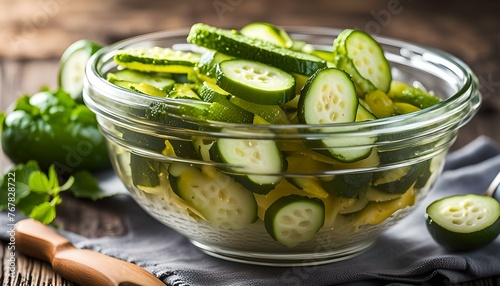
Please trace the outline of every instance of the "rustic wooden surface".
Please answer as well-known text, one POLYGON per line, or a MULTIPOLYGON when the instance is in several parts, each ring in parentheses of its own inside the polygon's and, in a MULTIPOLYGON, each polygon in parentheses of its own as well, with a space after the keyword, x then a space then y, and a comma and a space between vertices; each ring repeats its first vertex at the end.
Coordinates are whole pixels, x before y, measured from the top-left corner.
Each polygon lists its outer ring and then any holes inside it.
MULTIPOLYGON (((500 29, 500 1, 462 1, 363 0, 335 1, 329 0, 307 1, 222 0, 200 1, 191 0, 181 1, 166 0, 150 1, 118 0, 107 1, 31 0, 16 1, 0 0, 0 107, 0 111, 5 111, 16 98, 25 93, 35 93, 43 84, 53 88, 57 86, 57 67, 59 56, 70 43, 82 38, 88 38, 106 44, 135 35, 161 30, 188 27, 197 21, 223 27, 240 27, 248 22, 260 20, 287 26, 302 25, 344 28, 353 27, 364 29, 371 33, 395 37, 442 49, 456 55, 470 65, 478 77, 485 102, 476 117, 461 130, 453 149, 461 147, 480 135, 487 135, 500 142, 500 29)), ((99 204, 67 197, 59 212, 58 224, 63 228, 88 237, 125 234, 126 230, 120 218, 99 208, 99 204)), ((7 278, 5 261, 9 254, 6 243, 0 249, 3 285, 73 285, 53 273, 47 263, 17 254, 17 276, 13 279, 7 278)), ((500 285, 500 276, 460 284, 465 285, 500 285)), ((0 170, 5 170, 12 163, 4 156, 0 154, 0 170)))

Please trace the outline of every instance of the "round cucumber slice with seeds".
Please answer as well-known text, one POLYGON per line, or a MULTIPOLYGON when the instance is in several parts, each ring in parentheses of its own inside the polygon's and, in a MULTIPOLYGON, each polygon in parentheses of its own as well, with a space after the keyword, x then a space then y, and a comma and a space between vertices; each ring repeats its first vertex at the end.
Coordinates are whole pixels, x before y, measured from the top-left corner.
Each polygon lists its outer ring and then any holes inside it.
MULTIPOLYGON (((355 122, 358 105, 358 99, 354 85, 349 75, 345 72, 336 68, 324 68, 311 76, 302 90, 298 105, 298 118, 300 123, 309 124, 325 124, 355 122)), ((330 138, 321 140, 317 147, 328 148, 325 153, 342 162, 352 162, 366 158, 370 155, 372 147, 366 146, 373 143, 376 139, 375 137, 352 138, 348 136, 333 136, 330 138)))
POLYGON ((297 195, 289 195, 276 200, 266 211, 264 221, 266 229, 271 237, 282 244, 288 247, 293 247, 303 242, 311 240, 323 225, 325 218, 325 208, 324 203, 320 199, 297 195))
POLYGON ((258 62, 246 60, 236 59, 221 62, 218 66, 216 83, 223 89, 236 96, 248 101, 260 104, 275 105, 289 101, 295 94, 295 80, 293 76, 277 68, 258 62))
POLYGON ((340 33, 333 43, 333 48, 335 56, 335 63, 337 67, 343 69, 351 75, 360 93, 364 94, 378 89, 384 92, 388 92, 391 84, 392 78, 390 67, 383 50, 376 40, 366 33, 360 30, 346 29, 340 33))
POLYGON ((209 150, 211 159, 215 161, 230 164, 230 170, 239 173, 250 173, 247 175, 234 175, 235 179, 252 191, 261 194, 265 194, 272 190, 281 180, 280 173, 286 169, 286 164, 282 154, 277 145, 273 140, 244 139, 218 138, 209 150), (270 174, 277 174, 275 175, 259 175, 259 173, 270 174))
POLYGON ((493 198, 479 195, 470 194, 464 195, 448 197, 434 202, 427 207, 426 214, 427 227, 434 240, 441 245, 450 250, 457 251, 469 251, 477 249, 486 245, 493 241, 500 233, 500 203, 493 198))
POLYGON ((71 44, 64 52, 61 57, 59 66, 58 77, 58 83, 60 88, 67 92, 78 102, 83 103, 82 93, 83 89, 83 83, 85 68, 87 62, 91 56, 101 48, 100 45, 92 41, 86 39, 82 39, 71 44))

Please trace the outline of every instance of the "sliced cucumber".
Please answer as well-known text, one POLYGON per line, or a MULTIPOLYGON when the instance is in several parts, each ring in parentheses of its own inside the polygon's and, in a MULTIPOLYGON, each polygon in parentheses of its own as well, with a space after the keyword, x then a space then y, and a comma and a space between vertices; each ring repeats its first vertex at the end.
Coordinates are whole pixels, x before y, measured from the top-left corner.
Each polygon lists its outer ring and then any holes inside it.
POLYGON ((213 144, 214 144, 215 140, 206 138, 204 137, 199 137, 197 136, 192 138, 192 143, 197 154, 199 158, 200 158, 204 161, 211 161, 209 151, 213 144))
POLYGON ((132 177, 132 181, 135 186, 141 189, 144 188, 149 188, 159 186, 160 182, 159 176, 161 171, 161 163, 157 160, 152 159, 131 153, 130 156, 130 165, 132 177))
POLYGON ((216 81, 219 86, 230 93, 245 100, 259 104, 263 104, 274 105, 283 103, 289 101, 295 94, 295 79, 289 74, 277 68, 258 62, 239 59, 222 61, 218 66, 217 71, 217 77, 216 81))
POLYGON ((241 229, 253 223, 257 218, 257 204, 252 193, 231 178, 219 172, 211 166, 204 166, 201 171, 194 167, 186 164, 172 163, 169 169, 169 180, 172 188, 175 193, 190 204, 206 218, 208 222, 216 227, 224 229, 241 229))
POLYGON ((174 156, 182 158, 193 159, 197 159, 199 158, 198 153, 195 149, 195 147, 192 143, 191 141, 176 139, 168 139, 170 140, 165 140, 165 149, 161 152, 165 155, 170 156, 174 156))
POLYGON ((175 82, 168 74, 154 74, 136 71, 128 69, 124 69, 113 73, 107 73, 107 80, 113 83, 117 81, 121 81, 135 83, 145 83, 153 86, 167 93, 171 90, 175 82))
MULTIPOLYGON (((354 122, 356 118, 358 104, 358 100, 354 85, 348 74, 341 70, 334 68, 324 68, 311 76, 302 90, 298 105, 298 118, 300 123, 309 124, 324 124, 354 122)), ((367 144, 371 144, 377 139, 373 137, 360 138, 340 137, 332 136, 332 138, 321 140, 321 147, 329 148, 327 153, 338 161, 345 162, 351 162, 367 158, 371 152, 372 147, 358 147, 367 144)))
POLYGON ((392 98, 395 102, 402 102, 410 104, 420 109, 422 109, 430 107, 441 102, 441 99, 431 94, 430 94, 419 88, 409 88, 403 90, 398 94, 394 94, 392 98))
POLYGON ((287 116, 283 110, 279 106, 275 105, 267 105, 259 104, 247 101, 242 99, 238 97, 233 96, 228 100, 232 103, 262 118, 268 122, 272 124, 289 124, 290 122, 287 116))
POLYGON ((261 194, 265 194, 272 190, 279 183, 282 178, 280 174, 286 169, 286 162, 276 143, 272 140, 218 138, 209 151, 213 161, 226 163, 230 165, 228 168, 232 171, 238 173, 249 173, 249 175, 236 175, 235 178, 246 187, 253 192, 261 194), (274 175, 259 175, 255 173, 272 174, 274 175))
POLYGON ((240 31, 241 34, 250 38, 257 39, 282 47, 287 48, 291 48, 294 43, 290 36, 285 30, 274 25, 269 23, 261 22, 253 22, 243 27, 240 31))
MULTIPOLYGON (((151 85, 144 83, 133 83, 128 85, 130 89, 144 94, 153 96, 158 97, 166 97, 167 95, 166 93, 159 89, 151 85)), ((121 85, 119 84, 117 83, 117 85, 121 85)))
POLYGON ((380 45, 368 34, 360 30, 346 29, 340 33, 333 43, 335 58, 335 63, 337 67, 342 69, 349 73, 352 77, 360 94, 364 94, 378 89, 384 92, 388 92, 391 84, 392 78, 390 66, 380 45))
POLYGON ((175 83, 168 95, 169 98, 184 99, 201 100, 200 96, 192 89, 196 89, 196 85, 188 83, 175 83))
POLYGON ((372 173, 368 173, 350 174, 342 174, 336 175, 330 180, 324 180, 322 183, 325 190, 329 193, 333 195, 338 197, 351 198, 357 198, 360 191, 366 189, 369 185, 369 183, 372 178, 372 173))
POLYGON ((374 176, 372 184, 374 188, 388 193, 395 194, 400 194, 404 193, 414 185, 420 175, 422 171, 421 164, 416 164, 418 165, 404 166, 389 170, 376 173, 372 176, 374 176))
POLYGON ((367 200, 373 202, 384 202, 389 201, 400 198, 403 194, 393 194, 378 190, 372 187, 368 187, 366 190, 366 195, 365 195, 367 200))
POLYGON ((227 100, 220 100, 222 101, 213 102, 208 109, 207 119, 214 121, 243 124, 244 123, 252 123, 254 115, 251 113, 235 105, 227 100))
POLYGON ((58 73, 58 81, 59 87, 70 94, 73 99, 80 103, 83 103, 82 93, 83 89, 83 82, 86 63, 93 54, 101 48, 101 45, 87 39, 83 39, 73 43, 65 50, 60 59, 58 73))
POLYGON ((280 47, 261 40, 249 38, 233 30, 228 30, 220 29, 201 23, 197 23, 192 26, 187 39, 191 43, 210 49, 218 51, 234 57, 257 61, 274 66, 287 72, 307 75, 311 75, 320 68, 326 67, 326 62, 315 56, 280 47))
POLYGON ((358 122, 377 119, 377 118, 373 113, 365 102, 361 99, 359 99, 358 106, 356 114, 356 120, 354 121, 358 122))
POLYGON ((366 208, 370 203, 371 202, 367 199, 365 191, 364 193, 363 191, 354 201, 353 203, 345 206, 339 210, 339 214, 344 215, 348 215, 360 212, 366 208))
POLYGON ((495 199, 490 197, 471 194, 463 195, 448 197, 434 202, 429 205, 426 210, 426 217, 427 227, 431 235, 437 243, 450 250, 457 251, 469 251, 477 249, 486 245, 493 241, 500 233, 500 203, 495 199))
POLYGON ((115 62, 121 66, 134 70, 146 72, 186 73, 192 72, 194 66, 199 62, 200 55, 194 53, 174 50, 169 48, 153 47, 137 47, 135 48, 131 48, 116 51, 114 58, 115 62))
POLYGON ((218 102, 228 100, 231 96, 231 94, 221 88, 217 85, 216 84, 205 81, 204 81, 202 85, 200 87, 199 94, 202 99, 203 100, 209 102, 218 102))
POLYGON ((201 55, 198 65, 198 69, 200 73, 210 78, 211 78, 215 79, 216 75, 216 69, 218 64, 223 61, 232 59, 235 58, 219 52, 211 50, 208 50, 201 55))
POLYGON ((313 177, 286 177, 286 180, 300 190, 304 191, 304 193, 310 196, 320 198, 324 198, 328 197, 329 193, 324 189, 319 178, 313 177))
POLYGON ((298 105, 299 113, 299 122, 306 124, 322 124, 351 122, 355 122, 358 101, 354 85, 348 74, 341 70, 334 68, 326 68, 318 71, 312 76, 308 80, 302 90, 298 105))
POLYGON ((325 208, 324 204, 320 199, 307 197, 298 195, 290 195, 277 199, 266 211, 264 221, 266 229, 271 237, 282 244, 288 247, 293 247, 301 243, 313 239, 315 235, 324 224, 325 218, 325 208))

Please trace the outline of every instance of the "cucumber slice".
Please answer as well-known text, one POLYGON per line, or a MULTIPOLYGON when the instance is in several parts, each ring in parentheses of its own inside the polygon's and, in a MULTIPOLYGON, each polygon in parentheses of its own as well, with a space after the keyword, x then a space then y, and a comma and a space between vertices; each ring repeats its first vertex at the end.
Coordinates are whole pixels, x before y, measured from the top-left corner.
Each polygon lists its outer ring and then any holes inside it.
POLYGON ((302 90, 298 105, 299 113, 299 122, 306 124, 323 124, 349 122, 355 122, 358 101, 354 85, 348 74, 341 70, 334 68, 326 68, 318 71, 312 76, 308 80, 302 90))
POLYGON ((343 174, 335 175, 332 180, 325 180, 321 183, 326 191, 331 194, 338 197, 351 198, 356 198, 360 192, 368 187, 369 183, 372 178, 372 173, 361 173, 357 174, 343 174))
POLYGON ((242 99, 238 97, 233 96, 228 100, 232 103, 262 118, 268 122, 272 124, 291 124, 287 116, 283 110, 279 106, 275 105, 267 105, 259 104, 247 101, 242 99))
POLYGON ((234 57, 229 56, 220 52, 219 52, 211 50, 204 52, 201 56, 198 65, 198 69, 200 73, 210 78, 214 78, 215 80, 216 74, 216 69, 218 64, 223 61, 233 59, 234 57))
POLYGON ((243 124, 246 123, 252 123, 254 115, 251 113, 235 105, 227 100, 220 100, 222 101, 213 102, 208 109, 208 113, 207 118, 209 120, 223 122, 243 124))
POLYGON ((288 177, 285 179, 298 189, 302 191, 306 194, 310 196, 320 198, 324 198, 328 197, 329 193, 324 189, 319 178, 313 177, 288 177))
POLYGON ((217 102, 229 100, 231 96, 228 92, 224 90, 217 85, 206 81, 204 81, 200 88, 199 94, 202 100, 206 101, 207 102, 217 102))
POLYGON ((144 83, 139 83, 137 84, 131 84, 129 85, 130 89, 144 94, 153 96, 158 97, 166 97, 167 95, 166 93, 159 89, 151 85, 144 83))
POLYGON ((358 99, 358 106, 356 114, 356 120, 354 121, 358 122, 377 119, 377 118, 373 113, 368 106, 362 99, 358 99))
POLYGON ((250 38, 257 39, 282 47, 287 48, 291 48, 294 43, 290 36, 285 30, 274 25, 269 23, 261 22, 255 22, 247 25, 243 27, 240 31, 241 34, 250 38))
POLYGON ((196 86, 196 85, 188 83, 175 83, 168 95, 169 98, 183 99, 200 100, 201 100, 200 96, 192 89, 197 87, 196 86))
POLYGON ((230 93, 245 100, 259 104, 263 104, 274 105, 283 103, 289 101, 295 94, 295 79, 289 74, 277 68, 258 62, 246 60, 236 59, 221 62, 218 66, 217 71, 217 77, 216 81, 219 86, 230 93))
POLYGON ((233 30, 228 30, 220 29, 201 23, 197 23, 192 26, 187 39, 191 43, 210 49, 218 51, 234 57, 262 62, 278 68, 290 73, 297 73, 307 75, 311 75, 319 69, 327 66, 326 62, 318 57, 280 47, 261 40, 249 38, 233 30))
POLYGON ((333 43, 333 48, 335 56, 335 65, 349 73, 352 77, 360 94, 364 94, 378 89, 384 92, 388 92, 391 84, 392 78, 390 66, 380 45, 368 34, 360 30, 346 29, 340 33, 333 43))
POLYGON ((80 103, 83 103, 82 93, 83 89, 83 82, 86 64, 90 57, 102 47, 100 45, 92 41, 86 39, 82 39, 71 44, 63 53, 59 62, 58 77, 58 83, 59 87, 71 95, 71 97, 80 103))
POLYGON ((325 208, 324 204, 320 199, 307 197, 298 195, 290 195, 277 199, 266 211, 264 221, 266 229, 271 237, 282 244, 288 247, 293 247, 301 243, 313 239, 315 235, 324 224, 325 218, 325 208))
POLYGON ((107 80, 113 83, 117 81, 122 81, 134 83, 145 83, 153 86, 167 93, 171 90, 175 82, 169 75, 165 74, 154 74, 141 72, 128 69, 124 69, 116 72, 107 74, 107 80))
POLYGON ((388 193, 395 194, 402 194, 412 187, 415 183, 419 177, 422 170, 423 165, 419 164, 408 166, 400 167, 393 169, 376 173, 375 172, 372 184, 374 188, 388 193))
MULTIPOLYGON (((341 70, 334 68, 324 68, 311 76, 302 90, 298 105, 298 118, 300 123, 311 124, 325 124, 351 122, 355 122, 358 105, 358 100, 354 85, 348 74, 341 70)), ((335 138, 321 140, 321 147, 328 148, 327 154, 339 161, 344 162, 351 162, 367 158, 371 152, 372 147, 356 147, 362 144, 371 144, 377 139, 373 137, 359 138, 337 137, 335 138)))
POLYGON ((426 217, 427 227, 431 235, 437 243, 450 250, 455 251, 469 251, 477 249, 486 245, 493 241, 500 234, 500 203, 493 198, 479 195, 470 194, 448 197, 434 202, 429 205, 426 210, 426 217))
POLYGON ((232 171, 239 173, 251 173, 248 175, 238 175, 234 177, 248 189, 256 193, 265 194, 274 189, 275 185, 280 182, 282 177, 279 175, 252 175, 252 173, 279 174, 286 169, 286 162, 276 143, 272 140, 231 139, 231 138, 218 138, 210 150, 210 156, 213 161, 226 163, 232 165, 228 168, 232 171))
POLYGON ((200 55, 195 53, 173 50, 169 48, 153 47, 137 47, 135 48, 131 48, 116 51, 114 58, 115 62, 119 65, 129 69, 147 72, 185 73, 193 72, 193 67, 199 62, 200 55))
POLYGON ((190 204, 206 218, 208 222, 216 227, 224 229, 242 229, 256 221, 257 217, 257 204, 252 193, 239 184, 231 178, 219 172, 211 166, 203 166, 201 171, 194 167, 186 164, 173 163, 169 168, 169 181, 174 192, 181 198, 190 204))
POLYGON ((441 102, 441 99, 435 96, 430 94, 419 88, 407 88, 409 89, 404 89, 401 93, 393 95, 392 99, 396 102, 402 102, 410 104, 418 108, 422 109, 430 107, 441 102))
POLYGON ((151 188, 160 185, 160 180, 159 176, 161 171, 161 163, 157 160, 152 159, 141 156, 131 153, 130 156, 130 164, 132 181, 134 185, 140 189, 145 188, 151 188))

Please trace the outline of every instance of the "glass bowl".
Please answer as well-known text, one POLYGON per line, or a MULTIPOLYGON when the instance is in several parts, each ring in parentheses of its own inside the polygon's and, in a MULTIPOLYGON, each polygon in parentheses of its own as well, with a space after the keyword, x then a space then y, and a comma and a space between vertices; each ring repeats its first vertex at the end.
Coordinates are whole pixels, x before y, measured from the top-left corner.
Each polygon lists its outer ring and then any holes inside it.
MULTIPOLYGON (((114 169, 137 203, 156 219, 185 236, 198 248, 213 256, 246 263, 282 266, 323 264, 350 258, 369 248, 379 234, 411 213, 428 192, 442 171, 445 155, 455 140, 459 129, 475 115, 481 101, 477 80, 467 65, 453 56, 444 52, 389 38, 376 37, 383 48, 390 63, 394 80, 424 87, 444 100, 438 104, 414 113, 365 122, 324 125, 250 125, 203 121, 185 116, 180 111, 187 102, 143 95, 110 84, 106 79, 106 74, 117 69, 112 57, 117 49, 141 46, 159 46, 197 52, 200 48, 186 43, 187 29, 154 33, 131 38, 103 48, 92 57, 87 65, 84 92, 85 103, 96 113, 100 128, 106 139, 114 169), (285 172, 271 173, 265 169, 249 169, 237 164, 217 163, 210 160, 209 150, 214 142, 223 138, 249 145, 275 142, 289 165, 285 172), (305 197, 323 206, 324 213, 308 206, 299 205, 299 212, 281 216, 281 222, 268 222, 278 216, 274 202, 292 195, 305 197), (367 158, 349 164, 337 161, 323 153, 329 148, 370 153, 367 158), (275 179, 280 182, 267 194, 253 185, 243 183, 250 176, 275 179), (301 227, 312 227, 310 223, 321 226, 313 236, 302 237, 301 227), (180 148, 195 150, 197 155, 172 151, 180 148), (292 227, 280 229, 276 225, 285 224, 292 220, 292 227), (163 112, 152 111, 161 101, 163 112), (290 241, 277 238, 288 237, 290 241)), ((289 27, 288 31, 294 39, 307 41, 317 49, 331 50, 331 43, 340 30, 327 28, 289 27)))

